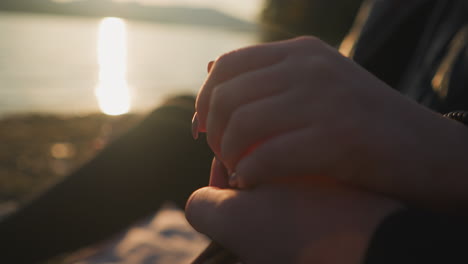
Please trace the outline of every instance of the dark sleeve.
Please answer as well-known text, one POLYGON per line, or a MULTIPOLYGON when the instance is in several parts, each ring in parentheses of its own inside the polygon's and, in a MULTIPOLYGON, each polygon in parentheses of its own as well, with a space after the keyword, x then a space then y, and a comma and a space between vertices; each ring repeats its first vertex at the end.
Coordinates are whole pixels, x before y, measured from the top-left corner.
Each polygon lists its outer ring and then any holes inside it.
POLYGON ((32 264, 62 253, 76 249, 107 238, 143 217, 153 213, 166 201, 172 201, 183 207, 186 200, 195 189, 208 183, 212 153, 202 138, 197 141, 193 140, 190 127, 193 110, 174 106, 165 106, 156 110, 136 127, 118 139, 88 163, 17 212, 0 222, 0 263, 32 264))
POLYGON ((438 264, 443 263, 447 264, 456 263, 468 263, 468 228, 466 224, 462 219, 445 215, 425 212, 411 209, 406 209, 395 213, 386 218, 376 231, 369 247, 364 264, 409 264, 422 263, 427 264, 436 263, 438 264))

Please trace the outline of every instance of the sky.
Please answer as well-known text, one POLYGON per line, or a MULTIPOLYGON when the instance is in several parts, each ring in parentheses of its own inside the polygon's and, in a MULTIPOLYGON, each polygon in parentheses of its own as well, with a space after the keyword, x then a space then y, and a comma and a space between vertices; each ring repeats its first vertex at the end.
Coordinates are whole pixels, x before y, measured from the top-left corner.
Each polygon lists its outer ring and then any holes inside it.
POLYGON ((261 10, 264 0, 113 0, 116 1, 134 1, 146 4, 168 5, 172 5, 196 7, 206 7, 213 8, 240 18, 251 21, 255 21, 258 15, 261 10))

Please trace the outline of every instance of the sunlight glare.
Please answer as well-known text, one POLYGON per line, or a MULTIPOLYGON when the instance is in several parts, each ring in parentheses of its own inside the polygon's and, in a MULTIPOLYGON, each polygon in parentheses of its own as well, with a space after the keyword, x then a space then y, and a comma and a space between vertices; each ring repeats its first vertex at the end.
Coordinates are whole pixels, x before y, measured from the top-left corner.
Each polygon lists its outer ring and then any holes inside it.
POLYGON ((121 115, 129 112, 130 108, 130 93, 127 78, 127 41, 125 21, 119 18, 109 17, 103 19, 100 23, 98 37, 98 47, 99 83, 95 91, 99 106, 102 112, 109 115, 121 115))

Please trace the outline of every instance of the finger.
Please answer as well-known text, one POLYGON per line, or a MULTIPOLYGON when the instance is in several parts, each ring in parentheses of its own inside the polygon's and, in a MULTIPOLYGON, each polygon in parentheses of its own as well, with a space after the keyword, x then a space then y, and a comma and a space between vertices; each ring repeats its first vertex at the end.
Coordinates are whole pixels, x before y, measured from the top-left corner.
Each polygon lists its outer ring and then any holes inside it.
POLYGON ((212 66, 211 71, 201 89, 198 95, 196 105, 196 109, 200 116, 200 132, 206 132, 206 125, 207 115, 209 111, 209 104, 212 91, 216 85, 231 79, 243 73, 269 66, 277 63, 289 55, 300 52, 306 49, 309 51, 315 50, 316 51, 323 49, 324 45, 320 40, 312 37, 303 37, 290 40, 257 45, 233 51, 225 54, 219 57, 212 66))
POLYGON ((291 213, 292 207, 288 204, 288 200, 278 195, 279 191, 275 189, 259 188, 253 192, 228 189, 223 190, 211 187, 207 187, 196 191, 189 199, 186 208, 186 216, 191 225, 198 231, 205 234, 209 237, 245 260, 248 259, 255 259, 255 252, 266 252, 270 249, 265 248, 265 238, 270 237, 285 237, 283 232, 288 229, 276 227, 279 223, 277 221, 283 213, 287 215, 291 213), (255 251, 252 250, 252 245, 258 245, 255 251), (275 210, 275 206, 282 208, 281 210, 275 210))
POLYGON ((243 232, 242 227, 239 223, 239 221, 243 214, 242 210, 243 206, 247 204, 247 201, 241 196, 239 191, 231 189, 221 189, 213 187, 205 187, 194 192, 188 200, 185 211, 187 220, 196 230, 223 244, 227 240, 232 240, 241 242, 241 237, 237 235, 243 232), (233 235, 226 235, 227 232, 233 235))
POLYGON ((293 90, 279 95, 266 98, 243 106, 239 108, 233 113, 225 130, 222 136, 221 147, 221 157, 228 168, 233 171, 240 158, 247 155, 264 142, 279 135, 296 130, 303 129, 310 122, 313 111, 304 108, 310 107, 308 103, 301 104, 300 98, 302 94, 295 90, 293 90))
POLYGON ((300 178, 306 176, 323 176, 332 178, 349 177, 348 173, 353 173, 352 165, 357 156, 356 150, 348 145, 349 136, 336 129, 323 129, 319 126, 315 126, 296 131, 278 136, 265 142, 239 161, 236 170, 236 185, 242 188, 256 185, 263 182, 270 182, 278 178, 300 178))
POLYGON ((221 149, 219 145, 224 129, 230 118, 232 113, 238 108, 243 105, 248 104, 260 99, 282 93, 289 89, 288 85, 293 77, 289 74, 291 70, 287 67, 287 63, 280 63, 259 70, 246 73, 217 86, 213 91, 210 104, 210 110, 207 121, 207 136, 208 142, 215 153, 219 153, 221 149))
POLYGON ((228 176, 227 171, 225 167, 221 161, 215 157, 213 160, 211 170, 209 186, 211 186, 221 188, 227 188, 229 187, 228 180, 228 176))
POLYGON ((214 61, 209 61, 209 63, 207 65, 207 72, 210 73, 213 65, 214 63, 214 61))
POLYGON ((215 62, 211 69, 211 71, 201 89, 196 102, 196 110, 199 114, 200 124, 200 132, 206 132, 206 126, 207 116, 210 106, 210 100, 213 89, 218 85, 235 77, 243 73, 255 70, 275 64, 283 59, 285 54, 277 51, 276 47, 271 49, 264 47, 272 44, 263 44, 265 45, 256 46, 234 51, 220 56, 215 62))

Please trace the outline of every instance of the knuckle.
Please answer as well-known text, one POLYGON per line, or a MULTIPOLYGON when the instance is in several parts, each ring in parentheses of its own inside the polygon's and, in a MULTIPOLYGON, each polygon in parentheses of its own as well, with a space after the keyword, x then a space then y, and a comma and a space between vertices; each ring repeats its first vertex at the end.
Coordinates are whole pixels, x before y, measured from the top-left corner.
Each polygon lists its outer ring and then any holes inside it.
POLYGON ((318 38, 314 36, 300 36, 295 39, 295 42, 299 44, 298 45, 305 48, 309 48, 313 47, 318 48, 323 46, 324 44, 324 42, 318 38))
POLYGON ((253 116, 250 110, 246 107, 242 107, 240 108, 235 110, 231 116, 228 127, 228 129, 232 131, 236 134, 241 135, 247 131, 251 126, 252 128, 252 122, 253 116))
POLYGON ((231 111, 230 97, 231 89, 226 85, 222 84, 215 87, 213 91, 211 96, 210 107, 210 112, 208 116, 207 126, 208 126, 207 140, 209 145, 217 151, 219 146, 222 131, 223 130, 231 111))
POLYGON ((231 89, 224 85, 218 85, 213 91, 212 98, 210 104, 210 119, 209 123, 213 125, 219 125, 227 121, 225 120, 229 115, 231 107, 230 99, 231 89))
POLYGON ((232 114, 224 132, 222 139, 222 155, 225 159, 225 162, 231 166, 233 166, 238 162, 240 157, 244 153, 251 143, 252 129, 257 127, 255 123, 257 122, 256 117, 249 113, 251 112, 241 108, 237 110, 232 114))
POLYGON ((215 64, 214 64, 218 69, 220 68, 222 69, 229 66, 230 62, 231 61, 232 61, 231 57, 233 56, 234 52, 227 52, 229 53, 225 53, 220 56, 215 60, 215 64))
POLYGON ((310 72, 314 72, 314 78, 322 78, 327 80, 332 81, 335 73, 335 68, 332 64, 331 60, 328 58, 322 55, 317 55, 319 56, 309 56, 304 60, 305 66, 304 68, 310 72))
POLYGON ((266 172, 274 171, 277 167, 275 162, 278 152, 282 152, 284 149, 279 149, 275 146, 276 144, 271 141, 267 141, 258 146, 252 151, 251 155, 246 161, 243 165, 243 170, 252 173, 246 173, 251 176, 249 180, 252 181, 257 180, 265 176, 266 172))
MULTIPOLYGON (((296 58, 291 56, 280 63, 273 68, 264 79, 268 80, 272 80, 270 82, 279 86, 280 87, 290 86, 299 77, 295 65, 297 62, 296 58)), ((262 83, 267 83, 266 81, 262 83)))
POLYGON ((223 109, 222 107, 228 103, 229 95, 228 97, 229 91, 229 90, 225 85, 221 84, 216 86, 215 86, 212 92, 210 104, 210 109, 212 109, 212 111, 219 111, 223 109))

